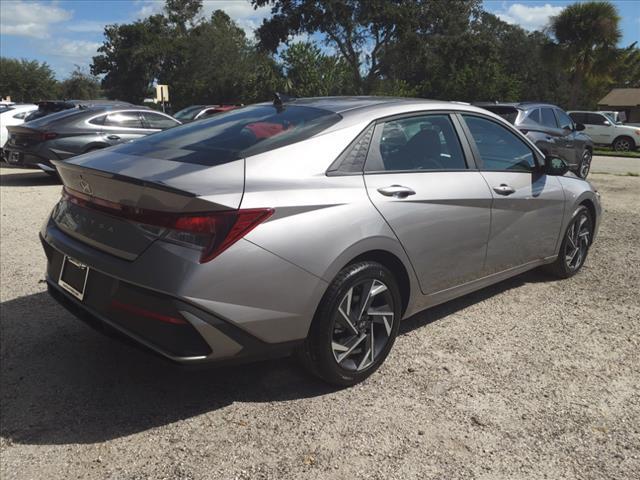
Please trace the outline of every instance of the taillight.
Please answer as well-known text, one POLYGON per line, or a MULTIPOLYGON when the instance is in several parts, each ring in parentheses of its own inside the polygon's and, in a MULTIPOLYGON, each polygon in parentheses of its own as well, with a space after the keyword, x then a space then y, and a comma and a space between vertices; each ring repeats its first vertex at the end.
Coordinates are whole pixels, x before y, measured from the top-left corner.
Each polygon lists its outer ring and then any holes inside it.
POLYGON ((45 141, 53 139, 57 137, 58 135, 57 133, 53 132, 43 132, 41 135, 41 141, 45 141))
POLYGON ((79 206, 101 211, 107 214, 127 219, 139 225, 141 229, 150 234, 169 242, 187 245, 201 250, 201 263, 210 261, 247 234, 258 225, 266 220, 273 214, 274 210, 270 208, 248 209, 225 211, 184 214, 143 209, 122 205, 102 199, 98 199, 64 187, 63 192, 63 199, 79 206))

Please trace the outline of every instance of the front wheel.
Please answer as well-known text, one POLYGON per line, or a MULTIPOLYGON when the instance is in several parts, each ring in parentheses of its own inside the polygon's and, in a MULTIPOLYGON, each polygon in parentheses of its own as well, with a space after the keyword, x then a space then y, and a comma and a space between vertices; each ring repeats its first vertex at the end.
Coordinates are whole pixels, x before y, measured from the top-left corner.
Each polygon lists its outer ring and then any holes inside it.
POLYGON ((393 345, 398 331, 401 313, 401 300, 397 283, 392 273, 384 266, 376 262, 366 261, 346 266, 336 277, 329 286, 319 306, 311 326, 309 334, 302 347, 296 352, 303 365, 311 372, 329 383, 340 386, 351 386, 360 382, 376 371, 386 358, 393 345))
POLYGON ((568 278, 576 274, 583 266, 587 256, 593 235, 593 221, 588 209, 584 206, 579 206, 574 213, 573 217, 568 226, 563 239, 558 256, 554 263, 547 266, 551 273, 561 278, 568 278))
POLYGON ((578 174, 581 178, 586 179, 590 170, 591 163, 592 159, 592 152, 589 150, 585 150, 582 157, 580 165, 578 170, 578 174))

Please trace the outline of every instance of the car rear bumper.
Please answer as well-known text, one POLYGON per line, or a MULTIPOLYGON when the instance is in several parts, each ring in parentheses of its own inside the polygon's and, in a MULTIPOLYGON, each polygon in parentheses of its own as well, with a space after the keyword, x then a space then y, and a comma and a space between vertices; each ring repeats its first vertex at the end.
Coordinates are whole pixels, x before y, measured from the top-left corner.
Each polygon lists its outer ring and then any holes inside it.
POLYGON ((47 268, 47 281, 49 294, 60 304, 84 322, 104 333, 117 333, 158 354, 177 363, 188 364, 222 361, 236 361, 287 355, 300 341, 267 343, 228 322, 188 302, 122 281, 95 270, 90 270, 86 290, 82 301, 75 298, 59 285, 59 280, 64 254, 54 248, 41 237, 48 261, 47 268), (175 322, 166 319, 180 320, 175 322))
POLYGON ((55 169, 49 159, 32 152, 17 149, 10 147, 5 147, 3 153, 4 160, 8 165, 24 168, 39 168, 44 169, 48 168, 52 171, 55 169))

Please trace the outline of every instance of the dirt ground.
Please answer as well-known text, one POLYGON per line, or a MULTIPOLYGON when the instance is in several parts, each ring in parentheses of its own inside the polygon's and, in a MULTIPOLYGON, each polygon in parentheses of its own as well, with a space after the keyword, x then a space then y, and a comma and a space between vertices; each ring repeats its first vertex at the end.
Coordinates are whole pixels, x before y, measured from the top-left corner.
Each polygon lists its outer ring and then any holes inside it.
POLYGON ((62 187, 41 174, 1 168, 0 318, 1 479, 340 479, 633 479, 640 473, 640 177, 591 175, 603 196, 605 212, 600 234, 580 275, 560 282, 536 270, 415 316, 405 322, 392 353, 379 372, 355 389, 334 390, 307 376, 289 359, 202 371, 174 367, 142 351, 102 336, 72 317, 47 296, 43 279, 45 260, 36 234, 62 187))

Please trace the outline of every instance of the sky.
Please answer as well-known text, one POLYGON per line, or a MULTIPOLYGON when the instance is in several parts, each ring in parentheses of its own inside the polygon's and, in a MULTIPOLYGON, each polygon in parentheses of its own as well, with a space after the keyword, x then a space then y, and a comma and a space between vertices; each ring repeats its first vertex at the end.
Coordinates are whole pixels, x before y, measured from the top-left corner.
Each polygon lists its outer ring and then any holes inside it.
MULTIPOLYGON (((92 58, 102 41, 104 25, 131 22, 162 10, 164 2, 160 0, 0 0, 0 56, 45 61, 52 67, 58 79, 65 79, 76 65, 87 70, 92 58)), ((519 25, 528 30, 541 29, 547 24, 549 17, 560 13, 565 6, 575 2, 571 0, 521 1, 484 0, 484 8, 498 16, 506 22, 519 25)), ((207 17, 215 9, 224 9, 251 37, 256 27, 270 14, 270 8, 253 9, 248 0, 204 0, 204 13, 207 17)), ((640 0, 614 0, 622 19, 621 24, 623 38, 620 45, 625 46, 640 40, 640 0)))

